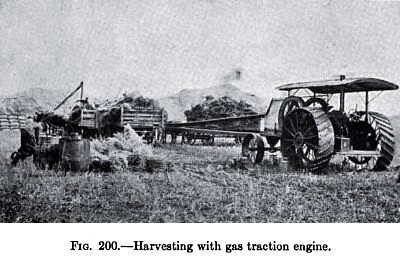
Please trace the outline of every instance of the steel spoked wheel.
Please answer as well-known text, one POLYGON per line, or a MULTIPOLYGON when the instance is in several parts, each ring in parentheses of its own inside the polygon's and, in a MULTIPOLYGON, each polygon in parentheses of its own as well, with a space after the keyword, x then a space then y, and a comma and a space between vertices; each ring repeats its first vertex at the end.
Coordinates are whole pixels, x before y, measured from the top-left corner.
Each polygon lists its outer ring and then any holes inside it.
POLYGON ((196 140, 196 135, 194 134, 190 134, 189 133, 188 138, 187 142, 188 140, 188 144, 193 145, 195 144, 196 140))
POLYGON ((235 143, 238 144, 242 144, 243 142, 243 140, 241 136, 235 136, 234 139, 235 143))
POLYGON ((333 153, 334 143, 334 134, 333 127, 327 115, 322 109, 316 108, 300 108, 292 111, 286 116, 282 130, 281 144, 283 156, 287 157, 291 166, 297 169, 304 169, 307 171, 316 173, 321 171, 326 168, 333 153))
POLYGON ((163 133, 159 134, 159 139, 161 143, 166 144, 167 142, 167 133, 165 132, 161 132, 163 133))
POLYGON ((187 144, 194 145, 196 141, 196 135, 193 133, 186 133, 186 134, 182 136, 182 140, 184 144, 187 144))
POLYGON ((145 138, 147 142, 147 144, 152 144, 154 139, 154 135, 151 133, 146 133, 145 136, 145 138))
POLYGON ((261 136, 257 134, 248 134, 244 139, 242 145, 242 154, 243 156, 248 158, 253 164, 261 163, 264 155, 264 142, 261 136))
MULTIPOLYGON (((176 144, 177 142, 177 140, 178 134, 174 133, 171 133, 170 136, 169 143, 172 144, 176 144)), ((168 136, 167 134, 166 140, 168 143, 168 136)))
POLYGON ((365 113, 359 113, 359 118, 358 122, 354 122, 351 134, 354 135, 351 143, 354 149, 363 150, 378 151, 380 157, 349 157, 349 159, 361 169, 365 169, 379 171, 383 171, 388 169, 393 159, 395 151, 395 142, 393 129, 389 119, 383 115, 375 112, 368 112, 368 118, 366 118, 365 113))
POLYGON ((214 143, 214 136, 210 135, 205 135, 207 136, 203 136, 202 139, 202 144, 205 145, 213 145, 214 143))
POLYGON ((292 96, 285 98, 280 107, 278 117, 278 122, 281 129, 283 126, 285 117, 292 111, 297 108, 303 107, 304 105, 304 101, 302 98, 295 96, 292 96))

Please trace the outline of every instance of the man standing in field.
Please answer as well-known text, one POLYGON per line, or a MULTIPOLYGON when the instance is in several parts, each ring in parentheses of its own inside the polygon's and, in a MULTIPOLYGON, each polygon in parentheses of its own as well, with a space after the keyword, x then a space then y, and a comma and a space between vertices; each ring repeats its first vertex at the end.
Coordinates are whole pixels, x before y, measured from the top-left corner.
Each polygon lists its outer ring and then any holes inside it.
POLYGON ((37 145, 37 141, 39 137, 40 124, 37 123, 33 121, 33 118, 29 116, 27 119, 26 127, 25 128, 21 128, 21 146, 18 150, 18 151, 13 153, 11 156, 12 161, 11 163, 14 167, 19 161, 20 160, 24 160, 28 157, 35 154, 36 152, 37 145))

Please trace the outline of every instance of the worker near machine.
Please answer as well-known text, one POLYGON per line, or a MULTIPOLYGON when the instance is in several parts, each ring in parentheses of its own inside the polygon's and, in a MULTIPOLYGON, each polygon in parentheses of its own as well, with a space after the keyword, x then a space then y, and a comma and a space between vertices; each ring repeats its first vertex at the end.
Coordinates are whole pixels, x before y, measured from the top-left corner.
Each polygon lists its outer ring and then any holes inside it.
POLYGON ((39 138, 39 134, 40 130, 41 127, 39 123, 34 122, 33 118, 29 116, 27 119, 26 127, 25 128, 21 128, 21 145, 17 152, 14 152, 11 156, 12 163, 11 161, 11 163, 14 167, 19 161, 20 160, 25 160, 26 158, 35 154, 37 149, 37 142, 39 138))

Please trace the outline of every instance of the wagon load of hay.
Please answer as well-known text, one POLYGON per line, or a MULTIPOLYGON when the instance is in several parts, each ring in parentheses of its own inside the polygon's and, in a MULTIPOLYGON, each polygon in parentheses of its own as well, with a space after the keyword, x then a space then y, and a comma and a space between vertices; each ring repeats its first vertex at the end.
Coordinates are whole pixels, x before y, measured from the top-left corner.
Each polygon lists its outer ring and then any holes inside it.
POLYGON ((90 102, 88 98, 84 99, 86 100, 78 100, 82 103, 79 105, 75 105, 72 109, 71 113, 69 117, 69 122, 75 125, 80 125, 82 120, 81 119, 82 114, 82 110, 87 111, 95 111, 95 104, 90 102))
POLYGON ((249 115, 256 114, 253 107, 249 104, 243 101, 237 101, 227 96, 216 99, 211 96, 207 96, 205 101, 192 107, 190 110, 185 111, 185 115, 188 121, 198 121, 219 118, 230 117, 234 117, 244 115, 249 115))
POLYGON ((228 97, 224 97, 216 99, 209 95, 204 102, 193 107, 185 112, 188 121, 184 124, 188 127, 197 127, 203 129, 234 131, 250 132, 260 128, 260 118, 265 115, 256 113, 251 105, 243 101, 236 101, 228 97))
POLYGON ((112 101, 108 101, 100 105, 99 104, 98 110, 102 112, 103 111, 106 116, 108 111, 114 108, 116 109, 118 108, 120 109, 123 105, 124 109, 131 110, 136 108, 149 109, 160 109, 158 102, 155 100, 150 98, 146 98, 141 96, 134 93, 131 94, 126 94, 121 98, 112 101))
POLYGON ((118 131, 119 128, 127 124, 129 124, 138 131, 152 131, 154 128, 162 126, 167 117, 165 110, 160 107, 157 101, 132 94, 124 95, 123 97, 114 101, 104 103, 97 108, 97 122, 104 136, 112 136, 113 133, 118 131))

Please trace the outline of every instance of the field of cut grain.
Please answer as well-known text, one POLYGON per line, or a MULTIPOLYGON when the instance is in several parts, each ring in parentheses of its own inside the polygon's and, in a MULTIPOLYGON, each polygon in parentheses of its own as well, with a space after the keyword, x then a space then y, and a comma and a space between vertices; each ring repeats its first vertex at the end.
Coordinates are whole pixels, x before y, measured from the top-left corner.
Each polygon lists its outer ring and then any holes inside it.
POLYGON ((324 175, 316 175, 293 172, 286 172, 275 167, 244 165, 238 169, 224 166, 227 159, 240 156, 240 147, 210 147, 179 145, 164 145, 154 149, 155 157, 164 161, 166 165, 153 172, 123 170, 112 173, 101 173, 97 172, 75 173, 44 170, 38 170, 28 163, 15 168, 10 168, 3 162, 0 166, 0 222, 6 222, 400 222, 400 186, 395 183, 397 171, 381 172, 330 172, 324 175))

